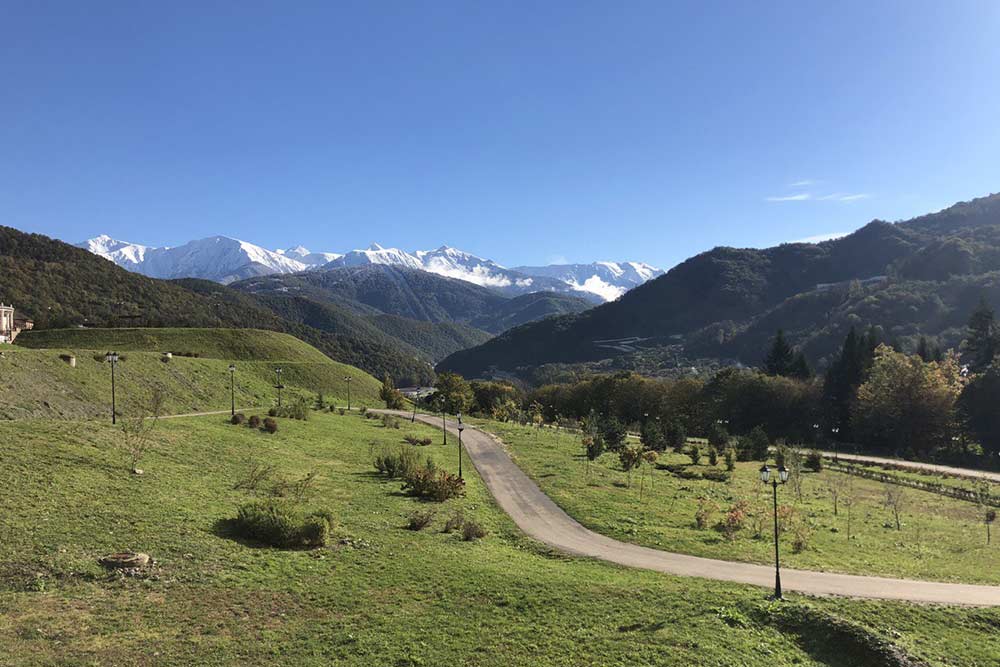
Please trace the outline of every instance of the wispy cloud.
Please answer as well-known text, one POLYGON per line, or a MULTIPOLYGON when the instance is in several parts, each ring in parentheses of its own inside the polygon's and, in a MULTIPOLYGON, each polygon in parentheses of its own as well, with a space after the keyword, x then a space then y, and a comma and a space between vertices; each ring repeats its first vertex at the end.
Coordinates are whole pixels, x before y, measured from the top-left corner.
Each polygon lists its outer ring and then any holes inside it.
POLYGON ((811 193, 800 193, 798 194, 783 196, 774 196, 766 197, 764 201, 773 202, 779 202, 802 201, 808 200, 812 198, 811 193))
POLYGON ((792 243, 819 243, 843 237, 849 234, 851 232, 834 232, 831 233, 816 235, 803 238, 792 241, 792 243))
POLYGON ((817 198, 822 201, 835 201, 848 202, 861 200, 870 198, 871 194, 863 193, 850 194, 840 193, 832 193, 834 194, 825 195, 817 198))
POLYGON ((808 178, 790 183, 788 187, 792 188, 805 187, 812 185, 816 182, 808 178))

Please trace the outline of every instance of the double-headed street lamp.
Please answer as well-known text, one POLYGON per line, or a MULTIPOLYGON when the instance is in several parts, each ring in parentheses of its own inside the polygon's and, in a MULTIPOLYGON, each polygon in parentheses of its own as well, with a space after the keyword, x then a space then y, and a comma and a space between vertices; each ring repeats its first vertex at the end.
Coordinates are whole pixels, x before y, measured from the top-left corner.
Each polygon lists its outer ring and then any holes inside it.
POLYGON ((353 378, 350 376, 346 376, 342 379, 347 383, 347 410, 350 411, 351 409, 351 383, 353 378))
POLYGON ((457 413, 458 420, 458 424, 457 428, 458 432, 458 471, 460 479, 463 479, 462 468, 462 433, 464 429, 461 413, 457 413))
POLYGON ((277 382, 275 386, 277 390, 277 407, 281 408, 282 404, 281 399, 281 391, 284 387, 281 381, 282 368, 278 367, 275 371, 276 372, 277 382))
POLYGON ((116 366, 119 360, 119 356, 117 352, 108 352, 106 355, 105 360, 111 364, 111 379, 112 401, 112 423, 116 425, 116 395, 115 372, 116 366))
POLYGON ((830 430, 833 436, 834 452, 834 462, 839 464, 839 437, 840 427, 835 427, 830 430))
POLYGON ((231 385, 231 416, 235 417, 235 400, 234 379, 236 368, 234 364, 230 364, 228 368, 230 373, 231 385))
POLYGON ((783 464, 778 469, 778 478, 772 478, 771 474, 771 470, 766 463, 760 469, 760 478, 763 483, 771 482, 773 493, 774 523, 775 572, 775 599, 782 599, 782 594, 780 578, 779 541, 779 531, 777 513, 777 489, 779 482, 779 478, 781 484, 786 483, 789 475, 788 471, 783 464))

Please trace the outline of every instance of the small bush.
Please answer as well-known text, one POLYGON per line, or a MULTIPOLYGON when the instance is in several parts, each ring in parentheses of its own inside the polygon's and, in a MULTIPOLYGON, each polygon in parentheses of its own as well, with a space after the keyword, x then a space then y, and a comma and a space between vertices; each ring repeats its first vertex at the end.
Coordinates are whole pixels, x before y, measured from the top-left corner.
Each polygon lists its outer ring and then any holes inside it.
POLYGON ((410 447, 400 446, 394 451, 388 448, 384 448, 376 454, 373 463, 377 471, 391 478, 402 478, 419 465, 417 452, 410 447))
POLYGON ((304 396, 299 396, 290 402, 280 407, 274 407, 269 410, 269 416, 276 417, 280 417, 305 421, 309 419, 311 412, 311 408, 309 400, 304 396))
POLYGON ((429 525, 432 521, 435 515, 434 511, 429 510, 424 512, 419 511, 413 512, 410 516, 406 527, 410 530, 417 531, 421 530, 429 525))
POLYGON ((811 450, 806 456, 804 464, 804 468, 816 472, 820 472, 823 467, 823 458, 821 453, 816 450, 811 450))
POLYGON ((465 484, 463 479, 444 470, 437 469, 431 460, 424 465, 413 468, 404 476, 403 490, 414 496, 439 502, 464 495, 465 491, 465 484))
POLYGON ((404 435, 404 441, 411 445, 418 446, 427 446, 432 444, 432 439, 429 437, 420 437, 410 434, 404 435))
POLYGON ((689 447, 688 453, 693 465, 698 465, 701 457, 701 452, 699 446, 696 444, 694 444, 689 447))
POLYGON ((251 428, 260 428, 261 424, 261 418, 257 415, 252 415, 248 421, 248 426, 251 428))
POLYGON ((737 533, 743 529, 749 513, 750 507, 749 503, 745 500, 738 500, 727 512, 720 525, 720 529, 725 536, 727 540, 731 541, 735 540, 737 533))
POLYGON ((731 472, 735 470, 736 465, 737 453, 732 447, 727 447, 724 454, 726 470, 731 472))
POLYGON ((399 429, 401 424, 400 420, 396 416, 388 414, 381 414, 381 420, 384 428, 388 428, 399 429))
POLYGON ((368 407, 363 405, 359 409, 359 413, 362 415, 367 415, 368 411, 368 407))
POLYGON ((702 497, 698 499, 698 506, 695 515, 696 528, 701 529, 705 529, 710 525, 711 520, 718 508, 714 502, 706 498, 702 497))
POLYGON ((239 507, 234 525, 235 530, 240 536, 278 547, 324 546, 328 539, 330 528, 329 514, 317 512, 306 514, 289 503, 275 500, 247 503, 239 507))
POLYGON ((712 466, 716 466, 718 462, 718 450, 714 447, 710 447, 708 452, 709 464, 712 466))
POLYGON ((266 481, 272 477, 275 471, 275 467, 264 463, 250 456, 245 463, 245 470, 243 474, 236 482, 233 486, 234 490, 256 491, 262 483, 266 481))
POLYGON ((278 409, 275 407, 273 407, 268 410, 268 416, 273 417, 277 417, 278 415, 278 409))
POLYGON ((343 408, 338 408, 338 412, 340 416, 344 416, 346 413, 346 409, 342 407, 343 408))
POLYGON ((446 520, 443 528, 443 532, 450 533, 461 528, 464 525, 465 521, 464 515, 460 511, 456 511, 453 515, 446 520))
POLYGON ((242 413, 237 413, 231 417, 231 424, 236 425, 241 425, 245 423, 246 419, 245 415, 242 413))
POLYGON ((483 538, 487 535, 487 531, 478 523, 472 520, 466 520, 462 526, 462 539, 465 541, 472 541, 483 538))
POLYGON ((274 419, 269 417, 264 419, 263 423, 263 427, 266 432, 270 434, 276 433, 278 429, 278 422, 274 419))

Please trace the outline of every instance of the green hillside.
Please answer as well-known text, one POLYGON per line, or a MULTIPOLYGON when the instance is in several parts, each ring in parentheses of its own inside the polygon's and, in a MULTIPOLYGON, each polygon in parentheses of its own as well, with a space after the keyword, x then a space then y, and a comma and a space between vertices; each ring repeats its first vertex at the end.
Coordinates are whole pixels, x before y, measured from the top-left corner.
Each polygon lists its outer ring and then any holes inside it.
POLYGON ((111 390, 110 366, 103 360, 103 353, 112 348, 124 355, 115 372, 119 411, 127 411, 134 402, 143 400, 155 387, 163 390, 166 412, 174 414, 228 409, 230 405, 229 363, 236 363, 235 388, 237 407, 269 407, 276 400, 276 368, 281 367, 286 395, 323 393, 328 402, 346 403, 347 390, 345 377, 352 377, 351 394, 354 405, 376 405, 380 383, 359 369, 332 361, 316 349, 288 335, 251 330, 202 329, 40 330, 19 336, 17 345, 4 347, 0 363, 0 419, 97 417, 109 415, 111 390), (176 356, 164 362, 162 351, 200 355, 196 357, 176 356), (75 369, 64 359, 70 355, 76 358, 75 369))

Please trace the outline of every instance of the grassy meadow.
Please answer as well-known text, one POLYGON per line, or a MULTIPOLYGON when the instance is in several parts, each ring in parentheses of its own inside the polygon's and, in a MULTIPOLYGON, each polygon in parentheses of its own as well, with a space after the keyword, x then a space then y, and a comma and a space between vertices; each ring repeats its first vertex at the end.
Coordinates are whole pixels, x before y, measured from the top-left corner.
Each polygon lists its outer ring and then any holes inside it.
MULTIPOLYGON (((708 470, 707 446, 697 467, 685 453, 662 454, 657 463, 684 465, 681 475, 648 464, 631 474, 631 487, 615 453, 607 452, 588 466, 577 433, 483 421, 480 425, 500 436, 519 464, 554 501, 585 526, 614 538, 661 549, 721 559, 765 563, 773 563, 771 488, 758 480, 759 462, 738 463, 729 482, 684 478, 708 470), (732 540, 716 527, 739 500, 746 501, 748 512, 743 526, 732 540), (695 517, 700 507, 710 509, 707 527, 698 530, 695 517)), ((779 503, 792 508, 782 539, 782 565, 795 568, 973 583, 1000 584, 1000 539, 988 545, 982 508, 976 504, 906 488, 900 508, 902 529, 897 531, 892 510, 884 505, 887 485, 833 471, 803 472, 800 497, 793 483, 779 487, 779 503), (836 516, 830 486, 851 485, 851 491, 841 489, 836 516), (806 542, 798 551, 793 543, 800 534, 806 542), (855 498, 849 512, 844 500, 848 493, 855 498), (848 513, 852 521, 848 540, 848 513)), ((725 471, 722 457, 714 469, 725 471)))
MULTIPOLYGON (((768 602, 762 589, 636 571, 553 553, 522 536, 494 504, 474 471, 467 467, 467 496, 441 504, 422 502, 400 493, 400 483, 379 477, 371 464, 373 450, 401 445, 404 434, 435 435, 431 428, 404 422, 399 430, 354 414, 323 413, 305 422, 281 419, 273 436, 213 416, 162 421, 154 429, 156 448, 143 462, 144 476, 130 475, 125 455, 115 447, 120 434, 106 423, 47 420, 0 422, 0 484, 4 490, 0 537, 0 662, 4 665, 505 665, 869 665, 888 649, 905 651, 932 664, 988 665, 1000 654, 1000 612, 833 599, 768 602), (293 480, 315 471, 318 481, 307 505, 332 511, 337 521, 330 547, 312 550, 279 550, 231 538, 222 525, 251 494, 233 487, 246 473, 250 456, 273 464, 275 477, 293 480), (149 577, 109 576, 95 563, 100 554, 125 549, 149 552, 157 561, 149 577), (441 530, 446 518, 458 509, 484 526, 489 535, 473 543, 441 530), (418 533, 404 527, 411 512, 435 510, 433 524, 418 533)), ((455 448, 436 444, 418 448, 446 467, 455 467, 455 448)))

